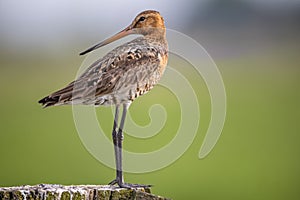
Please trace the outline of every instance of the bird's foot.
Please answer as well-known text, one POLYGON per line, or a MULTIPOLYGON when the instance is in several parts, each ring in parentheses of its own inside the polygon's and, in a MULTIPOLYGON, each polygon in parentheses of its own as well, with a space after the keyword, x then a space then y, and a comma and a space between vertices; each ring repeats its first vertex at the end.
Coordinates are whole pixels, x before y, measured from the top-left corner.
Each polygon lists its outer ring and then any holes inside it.
POLYGON ((150 189, 151 186, 152 188, 152 185, 137 184, 125 183, 121 181, 119 181, 116 179, 115 179, 109 183, 109 185, 113 185, 117 184, 120 188, 139 188, 150 189))
POLYGON ((114 185, 118 183, 117 179, 114 179, 114 180, 108 183, 108 185, 114 185))

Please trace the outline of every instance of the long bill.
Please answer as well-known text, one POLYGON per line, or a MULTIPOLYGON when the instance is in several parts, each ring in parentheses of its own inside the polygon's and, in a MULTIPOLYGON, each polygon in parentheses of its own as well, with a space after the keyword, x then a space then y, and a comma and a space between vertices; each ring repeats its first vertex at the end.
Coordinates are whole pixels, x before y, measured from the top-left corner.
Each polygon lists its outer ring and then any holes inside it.
POLYGON ((88 53, 96 49, 106 45, 110 43, 126 36, 134 33, 131 28, 130 26, 126 28, 118 33, 107 39, 101 42, 86 50, 80 53, 79 55, 83 55, 88 53))

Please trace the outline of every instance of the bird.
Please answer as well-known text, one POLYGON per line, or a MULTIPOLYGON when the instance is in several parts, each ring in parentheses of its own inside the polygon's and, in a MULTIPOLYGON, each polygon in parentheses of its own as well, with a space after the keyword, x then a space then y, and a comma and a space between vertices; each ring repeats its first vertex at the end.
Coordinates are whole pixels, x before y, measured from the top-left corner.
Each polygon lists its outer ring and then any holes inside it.
POLYGON ((122 163, 122 149, 124 136, 123 131, 126 115, 131 103, 140 96, 151 90, 158 82, 164 73, 168 60, 168 43, 166 37, 166 29, 164 19, 158 11, 152 10, 145 10, 137 15, 129 26, 112 36, 80 53, 79 55, 84 55, 119 39, 132 34, 140 36, 126 43, 115 48, 89 66, 78 78, 63 88, 39 100, 39 102, 44 107, 63 105, 82 105, 105 106, 115 106, 115 112, 112 130, 112 138, 114 146, 114 150, 116 169, 116 178, 108 184, 111 185, 117 185, 121 188, 152 187, 151 185, 133 184, 124 182, 122 163), (121 120, 119 117, 121 106, 122 110, 121 120))

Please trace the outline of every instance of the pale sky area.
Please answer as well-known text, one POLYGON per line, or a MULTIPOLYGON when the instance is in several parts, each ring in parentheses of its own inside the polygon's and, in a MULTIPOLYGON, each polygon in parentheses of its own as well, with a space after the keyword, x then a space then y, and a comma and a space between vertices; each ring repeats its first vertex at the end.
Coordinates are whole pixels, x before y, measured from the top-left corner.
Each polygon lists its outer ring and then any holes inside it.
MULTIPOLYGON (((167 28, 173 29, 179 31, 189 34, 187 27, 191 29, 199 27, 200 21, 198 21, 199 14, 205 11, 213 2, 217 2, 221 6, 226 4, 231 6, 243 2, 248 6, 250 5, 263 10, 274 10, 273 12, 278 14, 286 8, 291 8, 299 6, 299 0, 229 0, 225 1, 215 0, 153 0, 149 1, 143 0, 114 0, 106 1, 92 0, 88 1, 70 0, 28 0, 24 1, 16 0, 0 0, 0 40, 1 46, 7 49, 20 50, 30 48, 43 48, 41 47, 57 48, 58 44, 69 45, 75 41, 80 45, 88 41, 92 42, 111 35, 128 25, 138 13, 144 10, 150 9, 159 10, 165 19, 167 28)), ((217 15, 209 13, 209 19, 217 15)), ((205 23, 205 18, 200 22, 205 23)))

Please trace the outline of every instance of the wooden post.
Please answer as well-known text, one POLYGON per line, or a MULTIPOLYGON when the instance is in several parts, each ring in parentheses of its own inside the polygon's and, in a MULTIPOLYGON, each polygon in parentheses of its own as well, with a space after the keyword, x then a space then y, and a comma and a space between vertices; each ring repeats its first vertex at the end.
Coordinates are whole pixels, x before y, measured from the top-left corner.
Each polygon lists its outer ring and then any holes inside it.
POLYGON ((19 200, 27 199, 34 200, 120 200, 124 200, 128 199, 133 200, 167 200, 167 198, 162 197, 154 195, 150 193, 150 189, 139 188, 135 189, 129 189, 119 188, 114 186, 104 185, 73 185, 67 186, 52 184, 38 184, 40 185, 29 186, 29 185, 9 187, 0 187, 0 200, 11 200, 9 199, 19 200))

